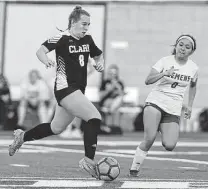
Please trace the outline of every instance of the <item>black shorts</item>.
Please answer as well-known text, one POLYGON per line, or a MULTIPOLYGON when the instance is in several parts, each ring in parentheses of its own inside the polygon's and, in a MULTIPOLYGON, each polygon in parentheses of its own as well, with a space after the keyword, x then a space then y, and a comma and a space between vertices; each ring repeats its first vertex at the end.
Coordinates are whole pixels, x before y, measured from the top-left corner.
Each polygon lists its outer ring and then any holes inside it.
POLYGON ((81 91, 84 95, 85 91, 85 87, 82 87, 78 85, 74 84, 72 85, 70 85, 66 88, 59 90, 55 90, 54 88, 54 92, 56 100, 59 106, 61 106, 60 103, 60 101, 68 95, 76 91, 77 90, 81 90, 81 91))
POLYGON ((160 107, 155 104, 148 102, 146 102, 144 108, 148 106, 151 106, 155 108, 161 112, 161 114, 162 114, 160 123, 169 123, 174 122, 178 124, 179 124, 180 120, 180 117, 176 115, 170 114, 161 109, 160 107))

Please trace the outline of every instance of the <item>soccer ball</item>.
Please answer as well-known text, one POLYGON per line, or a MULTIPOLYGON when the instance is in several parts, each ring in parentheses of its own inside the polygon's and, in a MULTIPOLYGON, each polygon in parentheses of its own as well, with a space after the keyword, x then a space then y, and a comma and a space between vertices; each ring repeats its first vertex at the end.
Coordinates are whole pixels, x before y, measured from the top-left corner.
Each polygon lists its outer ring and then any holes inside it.
POLYGON ((120 172, 120 166, 117 160, 111 157, 105 157, 101 159, 98 162, 96 166, 98 174, 98 178, 101 180, 107 181, 111 181, 115 179, 119 176, 120 172))

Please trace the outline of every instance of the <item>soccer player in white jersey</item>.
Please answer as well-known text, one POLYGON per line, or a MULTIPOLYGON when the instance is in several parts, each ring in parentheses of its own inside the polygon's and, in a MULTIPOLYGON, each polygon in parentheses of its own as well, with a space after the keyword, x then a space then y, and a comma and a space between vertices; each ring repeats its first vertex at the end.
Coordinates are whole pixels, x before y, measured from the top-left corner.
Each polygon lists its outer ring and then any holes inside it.
POLYGON ((42 123, 46 122, 47 118, 47 110, 45 102, 49 101, 50 97, 49 93, 49 89, 45 81, 42 79, 38 70, 34 69, 30 71, 28 75, 28 79, 24 80, 20 87, 21 89, 21 94, 20 103, 18 107, 18 125, 22 127, 26 116, 27 110, 29 108, 33 110, 37 111, 38 116, 40 121, 40 123, 42 123))
POLYGON ((144 139, 138 147, 137 147, 130 170, 129 176, 138 176, 141 166, 147 154, 154 142, 157 134, 158 129, 161 133, 162 137, 162 144, 166 150, 171 151, 175 148, 179 135, 179 123, 185 91, 189 87, 188 107, 186 111, 186 118, 190 118, 191 114, 192 107, 196 92, 197 75, 198 67, 189 57, 196 49, 196 42, 194 38, 190 35, 181 35, 176 41, 172 55, 164 57, 157 62, 152 68, 150 72, 145 81, 146 85, 152 84, 157 82, 156 86, 152 90, 147 97, 144 112, 143 123, 144 121, 144 139))
POLYGON ((53 135, 59 134, 65 130, 68 125, 72 122, 75 117, 79 117, 81 119, 86 121, 86 125, 84 128, 84 142, 85 156, 79 162, 79 166, 86 171, 92 176, 98 178, 96 170, 96 164, 94 161, 95 154, 97 146, 97 137, 101 122, 101 115, 94 105, 88 100, 84 94, 87 83, 87 67, 89 56, 94 59, 95 63, 94 67, 98 72, 102 72, 104 69, 104 64, 103 53, 96 45, 91 35, 89 35, 88 31, 90 23, 90 14, 80 6, 76 6, 69 17, 68 29, 57 36, 45 41, 38 50, 36 54, 40 61, 48 68, 54 66, 54 62, 50 60, 47 54, 51 51, 55 49, 57 66, 56 73, 56 78, 54 88, 54 92, 57 103, 56 105, 55 114, 52 121, 48 123, 43 123, 25 132, 21 130, 15 131, 15 139, 9 147, 9 155, 13 156, 17 150, 21 147, 23 143, 44 138, 53 135))

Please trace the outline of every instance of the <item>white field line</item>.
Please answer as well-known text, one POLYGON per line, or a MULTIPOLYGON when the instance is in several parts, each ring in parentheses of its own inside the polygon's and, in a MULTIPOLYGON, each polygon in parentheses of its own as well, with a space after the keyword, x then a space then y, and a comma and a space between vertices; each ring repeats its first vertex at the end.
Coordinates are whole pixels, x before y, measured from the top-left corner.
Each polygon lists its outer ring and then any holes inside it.
MULTIPOLYGON (((207 161, 191 160, 187 159, 173 158, 154 157, 148 157, 145 159, 153 160, 164 161, 179 162, 188 163, 197 164, 208 165, 208 163, 207 161)), ((69 149, 59 148, 49 147, 41 146, 37 146, 29 145, 32 147, 36 149, 44 149, 49 151, 58 152, 64 152, 79 153, 83 154, 85 152, 82 150, 69 149)), ((110 156, 119 157, 128 158, 132 158, 135 156, 133 155, 125 154, 121 154, 110 152, 103 152, 97 151, 96 153, 97 155, 110 156)), ((21 150, 22 149, 18 150, 21 151, 21 150)))
POLYGON ((189 182, 148 182, 132 181, 127 181, 123 183, 120 188, 130 188, 134 189, 132 188, 141 189, 143 188, 148 189, 146 188, 151 189, 160 188, 167 189, 171 189, 169 188, 176 189, 188 189, 189 187, 189 182))
POLYGON ((80 181, 68 180, 39 180, 39 181, 32 185, 32 187, 61 187, 59 186, 64 187, 70 187, 68 186, 73 187, 99 187, 103 185, 104 181, 92 180, 93 181, 84 180, 86 181, 78 180, 80 181))
MULTIPOLYGON (((192 155, 197 156, 204 155, 208 155, 208 152, 192 151, 194 152, 178 152, 154 151, 149 151, 148 154, 151 155, 171 156, 182 155, 187 155, 191 156, 192 155)), ((57 151, 58 150, 50 149, 35 149, 35 147, 33 146, 30 148, 26 147, 26 145, 20 149, 19 152, 22 153, 52 153, 57 151)), ((125 154, 134 155, 135 151, 136 150, 103 150, 104 153, 108 153, 125 154)), ((8 149, 0 149, 0 153, 8 153, 8 149)), ((77 152, 78 154, 79 152, 79 151, 77 152)), ((75 152, 76 154, 76 151, 74 151, 75 152)))
POLYGON ((9 164, 10 166, 19 167, 29 167, 29 165, 21 164, 9 164))
POLYGON ((200 168, 195 167, 177 167, 180 169, 185 169, 192 170, 196 170, 200 168))
POLYGON ((17 184, 7 185, 5 184, 1 185, 0 183, 0 189, 5 189, 9 187, 10 188, 19 188, 23 189, 34 188, 48 188, 46 189, 53 188, 74 188, 72 189, 79 188, 97 188, 102 186, 104 182, 105 181, 98 181, 94 180, 90 181, 82 181, 64 180, 40 180, 33 184, 22 184, 24 185, 17 184), (3 187, 5 188, 2 188, 3 187))
MULTIPOLYGON (((16 184, 8 185, 2 184, 4 185, 0 185, 0 187, 5 187, 20 188, 18 187, 25 188, 46 188, 44 187, 51 188, 61 188, 65 187, 69 188, 90 188, 97 187, 95 188, 101 187, 104 183, 104 181, 99 181, 93 180, 89 181, 85 181, 63 180, 38 180, 38 181, 32 184, 22 185, 16 184)), ((124 183, 122 183, 121 187, 115 187, 118 188, 137 188, 135 189, 143 188, 147 189, 154 188, 175 189, 183 188, 184 189, 189 189, 189 182, 164 182, 149 182, 131 181, 124 181, 124 183)))
MULTIPOLYGON (((0 181, 13 181, 11 180, 20 181, 25 181, 26 178, 28 181, 45 180, 95 180, 95 178, 86 177, 78 178, 70 177, 66 178, 50 177, 0 177, 0 181)), ((189 179, 156 179, 134 178, 129 178, 123 177, 125 178, 119 177, 115 180, 124 181, 147 181, 145 182, 152 181, 158 181, 162 182, 163 181, 180 182, 185 182, 183 181, 191 182, 208 183, 208 180, 189 179)))
MULTIPOLYGON (((28 153, 32 151, 31 148, 37 150, 41 150, 38 152, 45 152, 43 153, 52 152, 63 152, 78 153, 82 153, 83 155, 84 151, 83 150, 67 149, 61 148, 47 147, 41 146, 27 145, 23 145, 27 148, 28 147, 30 147, 30 149, 26 149, 22 148, 19 152, 26 153, 28 153)), ((188 163, 197 164, 208 165, 208 162, 206 161, 193 160, 176 158, 172 158, 154 157, 147 157, 146 159, 152 160, 165 161, 179 162, 188 163)), ((97 151, 96 153, 97 155, 110 156, 118 157, 129 158, 133 158, 133 155, 125 154, 120 154, 112 152, 101 152, 97 151)))
MULTIPOLYGON (((151 150, 147 153, 150 155, 163 155, 167 156, 174 155, 208 155, 208 152, 196 151, 185 151, 187 152, 179 151, 151 151, 151 150)), ((108 150, 104 150, 104 152, 111 152, 115 153, 128 154, 134 154, 136 149, 134 150, 118 149, 112 149, 108 150)))
MULTIPOLYGON (((41 140, 26 142, 26 144, 33 144, 54 146, 55 145, 80 145, 78 146, 83 145, 83 141, 81 140, 47 140, 43 139, 41 140)), ((140 141, 105 141, 99 140, 98 143, 98 145, 103 146, 137 146, 142 142, 140 141)), ((177 147, 208 147, 208 142, 199 142, 195 141, 185 142, 180 142, 180 140, 177 144, 177 147)), ((7 145, 11 144, 13 140, 9 139, 1 139, 0 141, 0 145, 7 145)), ((154 141, 156 142, 152 145, 155 146, 161 146, 161 142, 159 141, 154 141)))
MULTIPOLYGON (((43 149, 34 149, 36 148, 32 149, 31 148, 29 149, 25 149, 25 146, 23 147, 18 151, 21 153, 37 153, 35 154, 40 153, 45 153, 54 152, 54 151, 43 149)), ((0 153, 8 153, 8 149, 2 148, 4 149, 0 149, 0 153)))
MULTIPOLYGON (((204 182, 193 181, 185 180, 187 181, 181 180, 174 180, 174 181, 170 179, 164 180, 163 179, 159 180, 152 179, 146 180, 136 179, 138 180, 118 180, 122 183, 120 187, 115 187, 118 188, 141 188, 148 189, 152 188, 177 189, 182 189, 198 188, 203 189, 208 188, 208 181, 204 182)), ((51 180, 47 179, 39 180, 35 180, 31 178, 33 180, 27 180, 29 181, 33 181, 34 183, 23 185, 16 184, 13 182, 22 182, 20 181, 26 182, 26 180, 15 179, 11 180, 5 180, 7 181, 11 181, 14 183, 11 185, 5 185, 7 184, 0 185, 0 187, 7 187, 5 188, 12 187, 16 187, 29 188, 38 187, 45 188, 45 187, 49 188, 70 187, 68 186, 75 188, 80 187, 78 188, 88 187, 86 188, 98 187, 102 186, 104 183, 104 181, 92 180, 88 180, 88 178, 85 179, 87 180, 79 180, 72 178, 71 180, 67 179, 63 179, 61 180, 57 179, 51 180)), ((0 181, 6 181, 1 179, 0 179, 0 181)))

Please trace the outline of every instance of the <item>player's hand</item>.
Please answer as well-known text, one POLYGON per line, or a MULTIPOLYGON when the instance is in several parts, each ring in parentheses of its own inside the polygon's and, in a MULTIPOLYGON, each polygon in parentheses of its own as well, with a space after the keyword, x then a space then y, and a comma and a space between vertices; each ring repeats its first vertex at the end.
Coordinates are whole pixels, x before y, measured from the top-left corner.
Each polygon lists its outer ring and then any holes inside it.
POLYGON ((47 63, 45 63, 46 68, 49 68, 54 67, 55 63, 53 60, 48 59, 47 63))
POLYGON ((96 65, 94 65, 94 68, 99 72, 103 72, 104 71, 104 67, 103 63, 99 62, 98 61, 96 65))
POLYGON ((192 109, 188 107, 186 107, 184 111, 184 118, 186 119, 190 119, 191 117, 192 109))
POLYGON ((180 69, 175 69, 173 65, 170 69, 165 71, 164 74, 166 76, 171 76, 174 72, 179 70, 180 69))

